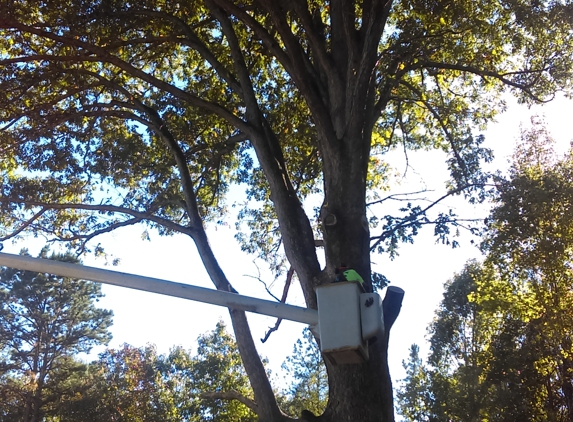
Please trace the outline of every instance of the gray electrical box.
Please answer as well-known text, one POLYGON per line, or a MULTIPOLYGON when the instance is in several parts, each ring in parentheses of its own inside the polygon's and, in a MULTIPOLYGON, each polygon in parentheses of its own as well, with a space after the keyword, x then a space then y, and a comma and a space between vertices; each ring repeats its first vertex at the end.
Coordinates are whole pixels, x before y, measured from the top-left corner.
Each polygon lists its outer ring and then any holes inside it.
POLYGON ((318 305, 321 352, 335 364, 352 364, 361 363, 368 360, 368 350, 367 343, 362 337, 360 297, 363 292, 362 286, 355 282, 341 282, 320 286, 316 290, 318 305))

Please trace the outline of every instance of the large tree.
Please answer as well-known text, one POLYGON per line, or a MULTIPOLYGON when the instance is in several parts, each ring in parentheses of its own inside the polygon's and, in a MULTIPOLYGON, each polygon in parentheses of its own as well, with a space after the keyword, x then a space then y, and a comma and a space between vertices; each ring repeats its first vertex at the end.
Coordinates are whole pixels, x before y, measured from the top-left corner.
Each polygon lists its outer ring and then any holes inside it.
MULTIPOLYGON (((3 267, 0 271, 0 398, 0 420, 41 421, 61 395, 68 392, 68 380, 74 377, 75 373, 82 370, 83 366, 72 358, 78 353, 88 353, 93 346, 107 343, 111 338, 108 328, 111 324, 112 312, 96 307, 95 303, 101 296, 101 285, 93 282, 58 277, 26 271, 21 271, 3 267)), ((71 255, 49 255, 45 248, 39 257, 77 263, 78 259, 71 255)))
MULTIPOLYGON (((572 340, 573 312, 573 270, 571 264, 573 260, 573 151, 571 147, 561 158, 555 153, 553 141, 545 125, 534 119, 533 129, 522 133, 523 142, 517 149, 509 177, 500 184, 499 193, 489 223, 489 233, 484 243, 488 253, 488 262, 496 268, 506 285, 506 297, 514 296, 513 307, 505 306, 509 321, 518 321, 505 337, 508 351, 522 360, 524 370, 515 370, 520 376, 516 378, 530 383, 526 391, 535 393, 533 405, 539 406, 540 420, 573 421, 573 344, 572 340), (537 384, 537 388, 530 387, 537 384)), ((487 283, 481 289, 492 297, 498 296, 499 284, 488 287, 487 283)), ((498 378, 504 372, 502 368, 498 368, 498 378)))
POLYGON ((536 121, 532 130, 524 132, 508 177, 497 180, 498 189, 483 245, 488 254, 483 264, 470 263, 448 283, 434 322, 430 326, 430 353, 427 366, 421 365, 418 356, 411 355, 406 382, 398 395, 402 413, 411 421, 425 420, 448 421, 573 421, 573 287, 573 275, 571 264, 573 257, 573 223, 571 209, 573 202, 573 157, 571 148, 561 159, 552 150, 552 143, 545 127, 536 121), (413 393, 418 393, 418 401, 412 399, 413 393))
MULTIPOLYGON (((480 161, 490 157, 476 133, 504 107, 499 95, 507 88, 526 101, 544 100, 571 85, 571 5, 569 1, 457 1, 387 0, 278 1, 187 0, 178 2, 109 0, 91 1, 52 0, 47 2, 0 0, 0 145, 2 180, 0 191, 2 238, 12 238, 30 230, 87 250, 94 236, 143 221, 165 234, 178 232, 192 237, 216 289, 234 291, 208 242, 204 222, 224 219, 224 195, 234 183, 246 183, 249 205, 239 213, 250 230, 240 238, 245 249, 268 260, 279 272, 284 255, 299 279, 307 306, 316 308, 315 288, 334 279, 334 268, 343 262, 358 270, 370 290, 379 276, 371 277, 371 251, 394 253, 399 241, 409 240, 423 224, 436 223, 437 234, 446 236, 452 215, 426 216, 432 206, 411 204, 395 214, 376 193, 387 182, 389 166, 383 155, 394 148, 444 150, 451 179, 444 194, 477 194, 481 183, 480 161), (303 203, 310 197, 323 202, 316 216, 303 203), (324 246, 325 266, 321 264, 316 246, 324 246), (368 202, 373 215, 367 218, 368 202)), ((386 357, 387 342, 383 339, 370 346, 370 361, 358 366, 329 366, 329 401, 321 421, 393 421, 392 391, 386 357)), ((256 350, 244 313, 232 309, 230 317, 262 421, 285 421, 256 350)))

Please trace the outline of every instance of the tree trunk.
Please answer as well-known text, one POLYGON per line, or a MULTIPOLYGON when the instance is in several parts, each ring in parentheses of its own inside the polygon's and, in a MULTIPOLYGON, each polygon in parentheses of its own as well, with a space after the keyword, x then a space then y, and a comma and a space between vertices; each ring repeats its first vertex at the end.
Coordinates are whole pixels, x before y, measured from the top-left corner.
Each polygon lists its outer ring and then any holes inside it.
MULTIPOLYGON (((366 183, 370 137, 358 134, 349 134, 343 139, 328 142, 339 147, 330 150, 330 155, 324 156, 325 198, 321 213, 321 222, 325 243, 326 264, 325 275, 321 283, 329 283, 334 278, 334 269, 343 263, 354 269, 365 279, 365 289, 372 292, 370 253, 370 237, 366 214, 366 183), (362 149, 359 153, 355 150, 362 149)), ((369 361, 362 364, 334 365, 326 361, 329 378, 329 401, 324 414, 317 419, 324 422, 354 421, 379 422, 389 422, 394 421, 393 394, 387 359, 388 333, 386 337, 371 344, 369 348, 369 361)))
POLYGON ((333 366, 327 362, 329 378, 329 400, 325 414, 318 420, 326 422, 350 422, 358 421, 371 422, 380 421, 389 422, 394 420, 393 400, 392 387, 387 362, 387 343, 381 339, 369 347, 370 357, 369 361, 363 364, 343 365, 333 366))
MULTIPOLYGON (((340 47, 328 52, 325 40, 313 23, 308 5, 303 2, 284 3, 268 0, 257 2, 268 13, 286 49, 276 49, 275 35, 263 36, 262 42, 285 68, 306 100, 316 126, 323 169, 325 197, 321 212, 321 225, 325 244, 326 268, 321 271, 315 248, 312 227, 292 184, 279 140, 258 104, 251 79, 232 24, 222 12, 250 21, 251 17, 233 3, 215 0, 213 4, 208 3, 213 14, 221 21, 222 29, 231 47, 233 64, 246 108, 250 139, 270 188, 272 201, 275 207, 285 252, 301 283, 307 307, 317 309, 315 287, 333 281, 335 268, 343 263, 353 268, 364 278, 366 290, 372 291, 370 254, 370 237, 366 211, 366 186, 372 129, 375 119, 372 71, 378 57, 378 46, 392 2, 378 1, 366 4, 362 31, 356 31, 355 6, 350 2, 332 2, 329 11, 332 27, 332 44, 340 47), (317 62, 312 65, 305 59, 307 54, 292 32, 287 13, 298 13, 317 62)), ((370 347, 370 360, 362 365, 328 366, 330 393, 325 415, 315 418, 308 414, 302 415, 306 420, 393 422, 393 397, 387 362, 387 339, 380 339, 370 347)), ((256 360, 246 322, 232 319, 243 358, 256 360), (249 347, 243 351, 241 344, 249 347)), ((246 363, 247 372, 255 390, 269 392, 268 385, 255 388, 259 383, 255 370, 246 363)), ((273 403, 264 417, 259 411, 259 417, 266 422, 274 421, 277 414, 273 403)), ((264 29, 251 22, 258 35, 264 29)))
POLYGON ((43 418, 41 417, 42 411, 41 406, 42 408, 42 398, 43 388, 44 384, 42 380, 40 380, 36 388, 33 398, 32 410, 32 414, 30 418, 30 422, 40 422, 43 418))

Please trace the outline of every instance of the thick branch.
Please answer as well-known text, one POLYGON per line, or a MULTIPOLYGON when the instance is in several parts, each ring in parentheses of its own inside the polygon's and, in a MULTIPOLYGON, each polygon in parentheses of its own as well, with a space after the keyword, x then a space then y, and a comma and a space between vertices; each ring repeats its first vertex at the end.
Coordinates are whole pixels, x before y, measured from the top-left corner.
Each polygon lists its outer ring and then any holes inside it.
MULTIPOLYGON (((352 95, 349 99, 353 104, 356 98, 366 98, 370 79, 373 75, 373 71, 378 55, 379 44, 388 19, 393 0, 372 0, 374 1, 364 3, 363 7, 371 6, 371 10, 367 19, 362 21, 362 26, 360 30, 360 55, 357 59, 358 66, 357 67, 356 82, 352 95)), ((362 114, 364 110, 356 108, 353 112, 355 114, 362 114)))
POLYGON ((203 230, 203 223, 199 211, 195 192, 194 191, 193 184, 185 156, 183 152, 169 130, 166 124, 159 115, 156 110, 141 103, 141 106, 150 118, 155 130, 164 142, 171 153, 175 161, 180 174, 182 188, 185 199, 187 211, 193 229, 198 230, 203 230))
MULTIPOLYGON (((311 51, 310 56, 314 58, 323 75, 329 73, 334 64, 326 50, 326 43, 324 35, 313 21, 313 18, 308 9, 307 1, 303 0, 295 0, 292 3, 303 27, 309 43, 311 51)), ((316 19, 320 19, 320 23, 323 24, 319 15, 316 19)))
POLYGON ((289 74, 292 72, 292 64, 289 57, 280 46, 275 38, 255 19, 250 15, 249 15, 244 7, 240 7, 227 0, 214 0, 212 1, 228 13, 237 17, 237 19, 247 25, 261 41, 265 47, 282 65, 289 74))
POLYGON ((223 392, 205 392, 200 394, 200 398, 216 400, 218 399, 223 400, 236 400, 242 403, 256 413, 258 412, 258 407, 257 403, 253 400, 245 396, 234 390, 223 392))
POLYGON ((257 406, 257 414, 261 420, 273 422, 276 421, 285 420, 279 408, 271 385, 264 367, 257 353, 256 348, 248 322, 244 311, 229 310, 240 354, 254 393, 255 399, 260 406, 257 406))
POLYGON ((238 76, 240 85, 247 108, 247 113, 249 120, 254 119, 258 124, 260 119, 260 112, 256 97, 240 44, 232 23, 228 16, 211 1, 207 0, 206 3, 210 9, 212 14, 218 19, 221 25, 223 33, 227 39, 229 45, 235 71, 238 76))
MULTIPOLYGON (((261 4, 267 9, 279 34, 286 48, 289 59, 290 69, 286 69, 293 80, 297 87, 305 98, 312 113, 315 124, 326 134, 325 140, 335 140, 335 134, 332 127, 332 123, 327 109, 326 102, 329 98, 325 98, 326 92, 325 87, 321 87, 322 82, 317 71, 302 48, 299 40, 293 33, 291 27, 287 21, 284 5, 273 0, 260 0, 261 4)), ((341 82, 335 69, 331 69, 328 73, 329 77, 337 84, 341 82)))
MULTIPOLYGON (((193 225, 192 237, 197 247, 198 252, 208 274, 218 290, 230 291, 236 293, 219 264, 209 243, 207 235, 204 229, 197 205, 196 198, 188 168, 186 164, 185 157, 181 149, 156 111, 147 107, 148 112, 154 121, 155 126, 159 125, 160 134, 174 156, 181 173, 183 188, 186 200, 189 217, 193 225)), ((259 417, 265 420, 272 420, 281 415, 271 386, 255 346, 245 313, 242 311, 230 310, 231 319, 236 336, 238 346, 242 356, 244 365, 256 398, 262 405, 257 410, 259 417)))
POLYGON ((136 211, 128 208, 111 205, 100 204, 60 203, 53 203, 31 200, 24 201, 20 198, 0 197, 0 203, 21 203, 31 207, 41 207, 47 210, 55 210, 76 209, 99 212, 108 212, 119 213, 129 215, 141 220, 146 220, 165 227, 171 230, 192 236, 193 231, 187 227, 178 224, 166 219, 152 215, 152 213, 136 211))

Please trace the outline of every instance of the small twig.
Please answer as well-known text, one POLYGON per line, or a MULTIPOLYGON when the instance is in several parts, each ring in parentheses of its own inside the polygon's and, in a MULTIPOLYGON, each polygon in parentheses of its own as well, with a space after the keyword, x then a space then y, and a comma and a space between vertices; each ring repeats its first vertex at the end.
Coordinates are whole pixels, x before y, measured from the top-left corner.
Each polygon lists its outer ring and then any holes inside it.
MULTIPOLYGON (((381 203, 387 200, 408 201, 416 200, 416 198, 409 198, 411 197, 403 198, 398 198, 396 197, 402 196, 406 196, 430 192, 434 192, 434 190, 423 189, 423 190, 413 192, 405 193, 398 193, 389 195, 379 200, 367 203, 366 205, 369 206, 381 203)), ((429 200, 426 198, 420 198, 420 200, 429 200)))
POLYGON ((27 228, 33 224, 33 222, 40 218, 47 210, 46 208, 42 208, 41 210, 29 219, 22 224, 19 228, 10 234, 6 236, 2 237, 0 237, 0 242, 3 241, 7 240, 16 236, 27 228))
MULTIPOLYGON (((285 304, 289 289, 292 282, 292 278, 294 274, 294 268, 292 267, 288 270, 284 288, 283 289, 283 293, 280 302, 285 304)), ((272 332, 277 331, 282 321, 282 318, 278 318, 274 326, 270 328, 265 335, 261 340, 262 344, 266 342, 272 332)))
POLYGON ((272 293, 266 283, 261 277, 259 268, 255 261, 253 261, 253 263, 257 269, 258 273, 258 276, 253 276, 246 274, 242 276, 247 277, 255 279, 262 283, 264 287, 268 294, 274 298, 277 302, 278 302, 282 301, 272 293))

